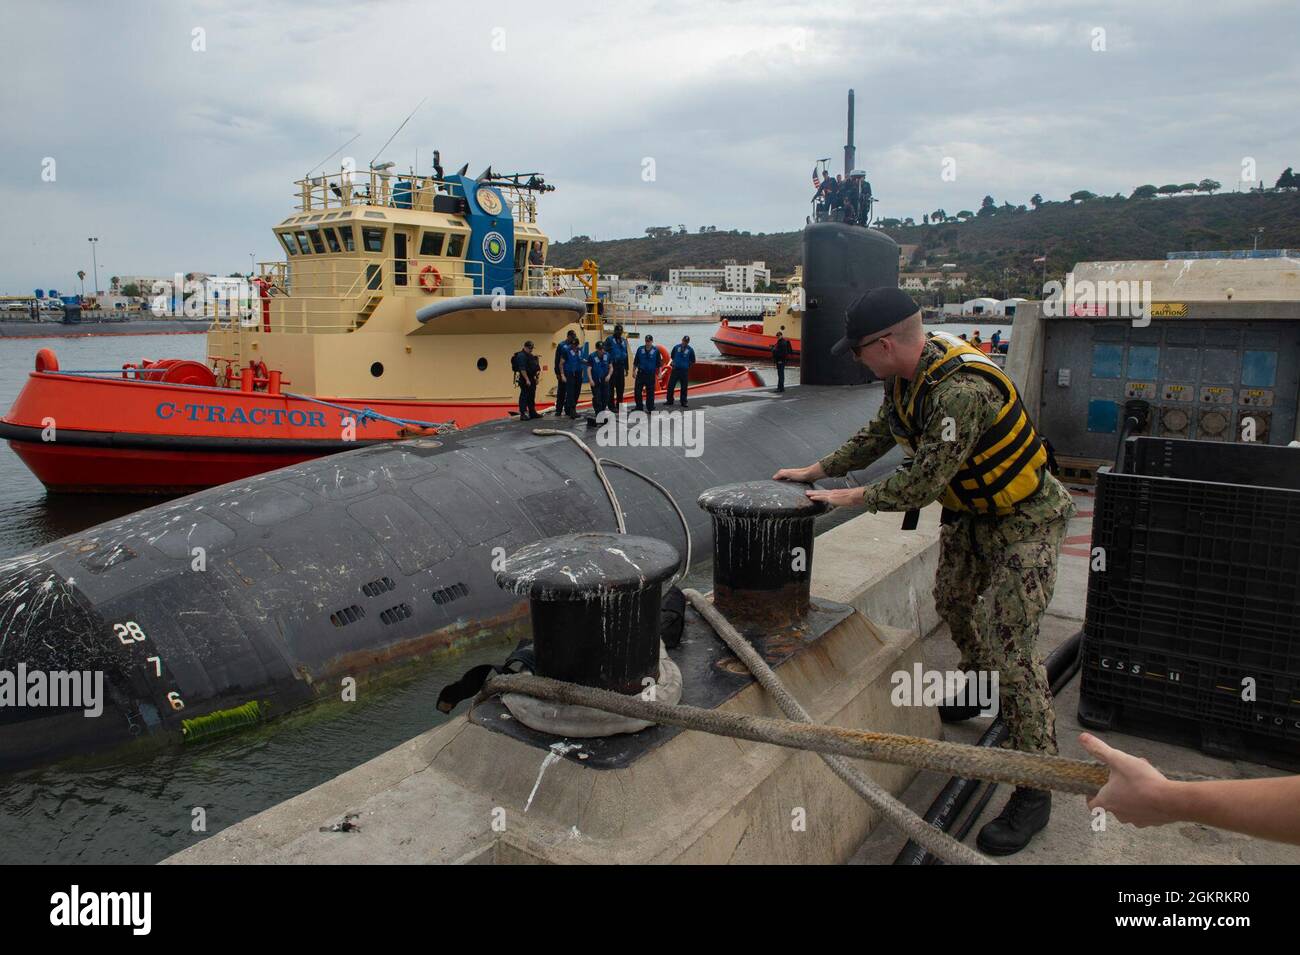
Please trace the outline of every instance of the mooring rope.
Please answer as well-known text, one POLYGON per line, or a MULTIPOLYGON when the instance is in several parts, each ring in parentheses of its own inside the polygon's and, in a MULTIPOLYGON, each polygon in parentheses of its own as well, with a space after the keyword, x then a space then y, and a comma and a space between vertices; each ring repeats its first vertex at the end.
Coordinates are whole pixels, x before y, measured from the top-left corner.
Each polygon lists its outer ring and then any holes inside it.
MULTIPOLYGON (((890 793, 840 756, 821 753, 821 757, 836 775, 906 836, 947 862, 959 864, 996 864, 991 860, 942 831, 935 829, 890 793)), ((771 695, 788 718, 799 723, 811 724, 813 719, 753 647, 730 623, 720 611, 695 589, 684 589, 684 595, 724 642, 749 669, 761 686, 771 695)))
POLYGON ((431 422, 393 417, 367 408, 360 409, 297 393, 281 392, 282 395, 289 398, 311 402, 349 413, 354 417, 358 424, 367 419, 380 420, 403 426, 412 426, 435 431, 456 430, 456 422, 431 422))
POLYGON ((990 750, 970 745, 924 738, 702 709, 681 704, 671 706, 609 691, 527 674, 494 674, 488 677, 481 697, 513 692, 567 704, 591 707, 630 717, 737 738, 852 758, 895 763, 952 775, 966 776, 1015 785, 1092 796, 1107 782, 1108 770, 1103 764, 1012 750, 990 750))

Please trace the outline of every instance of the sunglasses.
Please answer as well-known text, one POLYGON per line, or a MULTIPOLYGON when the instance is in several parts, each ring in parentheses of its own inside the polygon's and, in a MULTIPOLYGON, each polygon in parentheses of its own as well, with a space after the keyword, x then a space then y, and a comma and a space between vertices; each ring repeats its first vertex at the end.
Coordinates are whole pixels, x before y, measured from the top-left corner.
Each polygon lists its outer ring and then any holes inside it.
POLYGON ((855 357, 859 356, 862 350, 870 347, 876 343, 886 338, 890 337, 893 333, 887 333, 867 342, 849 346, 855 357))

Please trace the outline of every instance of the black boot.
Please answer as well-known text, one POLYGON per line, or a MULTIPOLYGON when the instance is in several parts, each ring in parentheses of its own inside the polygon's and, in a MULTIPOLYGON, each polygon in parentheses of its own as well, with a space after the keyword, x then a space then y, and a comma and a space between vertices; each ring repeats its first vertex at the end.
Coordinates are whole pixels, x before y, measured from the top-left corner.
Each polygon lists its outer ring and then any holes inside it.
POLYGON ((999 816, 982 827, 977 838, 977 845, 980 850, 990 855, 999 856, 1014 854, 1024 848, 1035 834, 1047 825, 1051 810, 1051 792, 1018 786, 999 816))

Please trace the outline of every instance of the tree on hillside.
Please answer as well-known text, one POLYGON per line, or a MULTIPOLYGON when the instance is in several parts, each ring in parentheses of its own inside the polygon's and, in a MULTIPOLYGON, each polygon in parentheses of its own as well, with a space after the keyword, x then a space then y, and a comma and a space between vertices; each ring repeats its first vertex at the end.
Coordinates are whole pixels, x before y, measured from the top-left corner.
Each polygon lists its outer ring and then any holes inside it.
POLYGON ((1211 194, 1222 187, 1221 183, 1212 179, 1207 178, 1200 181, 1197 185, 1197 191, 1202 191, 1211 194))
POLYGON ((1177 184, 1166 184, 1161 186, 1156 190, 1158 194, 1165 195, 1173 195, 1182 191, 1182 187, 1177 184))
POLYGON ((923 215, 923 225, 930 225, 930 217, 928 213, 923 215))
POLYGON ((945 209, 939 208, 930 213, 932 221, 937 222, 942 222, 948 219, 945 209))
POLYGON ((1096 194, 1087 190, 1079 190, 1069 195, 1069 198, 1073 201, 1081 202, 1097 198, 1096 194))
POLYGON ((1293 172, 1292 167, 1287 167, 1280 176, 1275 185, 1275 188, 1283 189, 1300 188, 1300 176, 1296 176, 1293 172))
POLYGON ((975 213, 968 210, 963 210, 958 212, 956 218, 963 221, 967 221, 975 217, 975 213))
POLYGON ((991 216, 996 214, 997 210, 995 201, 991 195, 986 195, 982 201, 981 207, 976 215, 983 217, 991 216))
POLYGON ((902 221, 896 218, 887 218, 878 220, 878 225, 884 228, 895 228, 900 227, 903 225, 902 221))
POLYGON ((1036 210, 1042 205, 1043 199, 1039 193, 1035 193, 1029 200, 1030 205, 1036 210))
POLYGON ((1130 198, 1137 199, 1143 199, 1154 198, 1157 194, 1158 190, 1156 186, 1150 184, 1146 184, 1135 188, 1130 198))

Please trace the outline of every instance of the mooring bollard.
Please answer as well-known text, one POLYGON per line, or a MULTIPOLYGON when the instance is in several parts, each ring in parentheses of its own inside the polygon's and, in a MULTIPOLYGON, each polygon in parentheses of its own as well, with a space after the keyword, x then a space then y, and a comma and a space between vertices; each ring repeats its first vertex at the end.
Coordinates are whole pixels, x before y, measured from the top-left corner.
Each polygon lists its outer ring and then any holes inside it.
POLYGON ((796 624, 809 610, 815 517, 826 510, 826 505, 806 498, 807 485, 774 481, 754 481, 711 488, 699 496, 698 504, 712 516, 714 545, 713 564, 713 603, 739 627, 783 628, 796 624))
POLYGON ((528 545, 509 557, 495 579, 501 587, 529 597, 537 675, 629 694, 642 692, 645 678, 659 678, 660 644, 659 623, 663 583, 677 570, 681 559, 675 547, 654 538, 608 533, 583 533, 554 537, 528 545))

